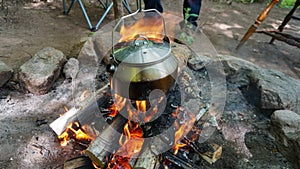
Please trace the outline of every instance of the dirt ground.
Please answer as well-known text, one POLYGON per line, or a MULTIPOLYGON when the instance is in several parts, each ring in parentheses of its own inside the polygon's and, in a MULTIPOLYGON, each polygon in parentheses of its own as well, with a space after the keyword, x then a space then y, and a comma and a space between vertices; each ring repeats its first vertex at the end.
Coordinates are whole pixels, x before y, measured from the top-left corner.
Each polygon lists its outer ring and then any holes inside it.
MULTIPOLYGON (((59 116, 46 108, 47 106, 56 112, 62 112, 63 106, 61 106, 70 102, 71 84, 62 80, 58 82, 51 92, 47 95, 42 96, 26 95, 19 95, 19 93, 8 94, 1 98, 5 105, 7 112, 0 110, 0 120, 1 124, 0 129, 1 156, 0 163, 1 168, 60 168, 65 156, 70 150, 66 148, 61 149, 56 152, 51 152, 48 150, 57 145, 56 137, 47 124, 59 116), (44 163, 39 166, 30 166, 35 163, 35 159, 44 159, 44 163), (58 159, 57 165, 51 164, 54 157, 58 159), (9 114, 12 112, 16 114, 9 114)), ((74 57, 78 52, 82 44, 91 34, 77 4, 71 12, 69 16, 62 15, 62 1, 58 0, 53 2, 43 3, 18 4, 18 7, 11 7, 7 16, 2 9, 0 13, 0 60, 4 62, 16 70, 25 62, 29 59, 38 51, 45 47, 51 46, 62 51, 69 57, 74 57)), ((279 70, 295 78, 300 79, 300 59, 299 48, 277 41, 272 45, 269 44, 270 37, 262 34, 255 34, 237 51, 235 48, 242 36, 267 4, 265 3, 243 4, 234 2, 230 5, 223 3, 207 0, 203 0, 200 17, 199 26, 210 40, 219 54, 226 54, 235 56, 252 62, 262 67, 279 70)), ((277 28, 289 10, 280 8, 275 6, 268 17, 262 24, 260 28, 277 28)), ((103 8, 95 8, 96 3, 85 3, 94 24, 101 13, 102 15, 103 8)), ((165 10, 176 11, 180 16, 182 8, 181 3, 170 1, 163 1, 165 10)), ((300 22, 291 21, 287 26, 286 31, 292 31, 300 34, 300 22)), ((111 11, 105 19, 103 25, 114 19, 113 14, 111 11)), ((267 137, 268 133, 260 132, 261 138, 267 137)), ((134 9, 134 0, 128 0, 134 9)), ((263 140, 257 139, 257 145, 263 140)), ((273 144, 267 148, 273 150, 273 144)), ((229 166, 232 161, 227 161, 229 166)), ((265 142, 270 143, 266 138, 265 142)), ((266 166, 257 168, 266 168, 266 166)), ((230 151, 226 152, 230 155, 230 151)))

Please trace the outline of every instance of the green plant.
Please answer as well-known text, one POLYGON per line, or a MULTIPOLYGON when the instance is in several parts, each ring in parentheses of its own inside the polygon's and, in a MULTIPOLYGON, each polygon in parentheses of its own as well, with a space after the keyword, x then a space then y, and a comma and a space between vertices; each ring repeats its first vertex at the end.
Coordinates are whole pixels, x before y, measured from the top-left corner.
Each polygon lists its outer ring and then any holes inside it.
POLYGON ((183 41, 187 42, 187 44, 191 45, 194 41, 194 37, 192 35, 192 30, 194 26, 194 25, 187 20, 191 17, 195 17, 199 16, 196 14, 192 14, 190 13, 191 9, 191 8, 184 8, 185 14, 184 21, 184 25, 185 27, 181 29, 185 30, 180 34, 180 39, 183 41))

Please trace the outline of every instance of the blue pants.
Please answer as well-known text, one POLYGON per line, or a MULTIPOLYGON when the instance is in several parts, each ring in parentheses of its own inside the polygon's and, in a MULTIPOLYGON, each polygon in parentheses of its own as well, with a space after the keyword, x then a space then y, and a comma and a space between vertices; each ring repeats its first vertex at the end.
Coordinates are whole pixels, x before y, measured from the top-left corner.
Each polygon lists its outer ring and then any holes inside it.
MULTIPOLYGON (((197 21, 200 14, 200 12, 202 0, 184 0, 183 7, 183 12, 184 18, 186 17, 186 13, 184 9, 190 8, 191 9, 189 13, 190 14, 195 14, 199 16, 190 16, 188 19, 189 22, 196 26, 197 26, 197 21)), ((163 12, 163 8, 160 0, 144 0, 145 5, 145 9, 156 9, 160 12, 163 12)))

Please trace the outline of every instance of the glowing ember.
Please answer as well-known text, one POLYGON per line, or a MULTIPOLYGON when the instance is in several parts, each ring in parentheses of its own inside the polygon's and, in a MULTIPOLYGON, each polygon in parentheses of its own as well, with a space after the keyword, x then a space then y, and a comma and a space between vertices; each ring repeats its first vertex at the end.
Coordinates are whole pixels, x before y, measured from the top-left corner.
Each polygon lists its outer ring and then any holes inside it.
POLYGON ((59 140, 61 140, 61 146, 65 147, 70 139, 74 139, 78 141, 90 142, 94 139, 92 137, 85 133, 84 128, 83 126, 82 128, 78 122, 74 122, 74 123, 69 124, 64 132, 59 136, 58 137, 59 140))
POLYGON ((175 136, 175 141, 174 139, 175 144, 173 148, 175 156, 177 154, 179 149, 187 145, 185 144, 180 142, 180 141, 184 136, 188 134, 189 131, 193 128, 195 120, 196 120, 195 115, 182 110, 182 108, 178 108, 172 115, 177 118, 174 123, 174 125, 176 129, 175 136))

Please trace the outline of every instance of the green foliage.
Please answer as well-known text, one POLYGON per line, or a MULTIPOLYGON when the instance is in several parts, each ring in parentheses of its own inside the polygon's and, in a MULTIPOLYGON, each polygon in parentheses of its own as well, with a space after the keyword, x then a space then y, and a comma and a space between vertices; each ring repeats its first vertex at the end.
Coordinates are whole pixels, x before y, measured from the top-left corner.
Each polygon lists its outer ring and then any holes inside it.
POLYGON ((186 31, 181 32, 180 39, 190 45, 191 44, 194 42, 194 38, 191 34, 193 33, 191 33, 193 26, 188 20, 190 17, 196 17, 199 15, 195 14, 190 14, 191 8, 184 8, 185 14, 184 22, 185 24, 185 28, 182 29, 186 31))
POLYGON ((297 0, 282 0, 280 4, 280 7, 285 8, 289 8, 293 7, 296 1, 297 0))

